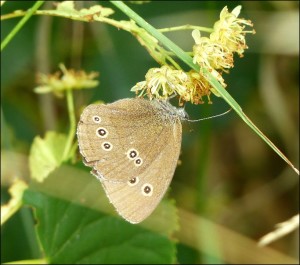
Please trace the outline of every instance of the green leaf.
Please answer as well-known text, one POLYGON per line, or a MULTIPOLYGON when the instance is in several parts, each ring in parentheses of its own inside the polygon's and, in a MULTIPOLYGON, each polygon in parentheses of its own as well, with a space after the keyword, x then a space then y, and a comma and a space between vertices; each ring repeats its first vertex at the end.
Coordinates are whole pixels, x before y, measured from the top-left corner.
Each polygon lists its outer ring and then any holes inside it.
MULTIPOLYGON (((32 187, 51 196, 54 196, 66 200, 71 201, 89 208, 111 215, 119 216, 113 206, 110 204, 108 199, 99 180, 88 172, 88 168, 81 165, 75 166, 71 166, 64 164, 53 171, 43 183, 31 183, 31 187, 32 187)), ((163 199, 153 213, 144 221, 140 225, 148 229, 164 235, 170 237, 173 235, 174 231, 178 229, 178 213, 173 200, 163 199)))
POLYGON ((35 137, 35 138, 31 147, 29 158, 29 166, 32 178, 40 182, 44 181, 45 178, 56 168, 62 163, 63 159, 63 155, 67 139, 66 135, 62 134, 59 134, 55 132, 47 132, 44 139, 40 138, 39 136, 35 137))
POLYGON ((27 188, 28 187, 26 183, 22 180, 20 179, 16 179, 13 183, 8 190, 11 196, 11 198, 8 203, 4 204, 1 204, 1 225, 5 223, 15 212, 19 210, 22 205, 22 197, 24 192, 27 188))
POLYGON ((47 195, 46 194, 29 188, 24 194, 24 201, 35 208, 35 217, 37 220, 36 230, 43 250, 46 257, 50 264, 60 264, 64 263, 73 264, 99 263, 106 264, 118 263, 125 264, 155 264, 153 263, 167 264, 174 263, 175 255, 175 243, 167 237, 144 228, 138 225, 134 225, 115 217, 107 215, 98 211, 47 195))

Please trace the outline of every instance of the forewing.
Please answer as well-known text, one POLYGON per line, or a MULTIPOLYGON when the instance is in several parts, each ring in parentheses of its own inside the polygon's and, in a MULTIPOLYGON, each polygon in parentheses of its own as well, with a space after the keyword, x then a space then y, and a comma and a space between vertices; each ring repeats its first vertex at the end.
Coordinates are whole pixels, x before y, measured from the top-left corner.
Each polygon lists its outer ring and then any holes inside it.
POLYGON ((80 151, 84 159, 85 164, 93 168, 92 172, 99 178, 116 182, 123 182, 129 180, 134 176, 141 175, 152 163, 160 153, 162 148, 169 140, 170 134, 173 129, 173 123, 162 123, 160 119, 161 114, 148 100, 140 99, 122 99, 111 104, 103 105, 105 104, 90 105, 83 111, 78 125, 77 134, 80 151), (135 157, 129 157, 132 150, 137 152, 135 157))

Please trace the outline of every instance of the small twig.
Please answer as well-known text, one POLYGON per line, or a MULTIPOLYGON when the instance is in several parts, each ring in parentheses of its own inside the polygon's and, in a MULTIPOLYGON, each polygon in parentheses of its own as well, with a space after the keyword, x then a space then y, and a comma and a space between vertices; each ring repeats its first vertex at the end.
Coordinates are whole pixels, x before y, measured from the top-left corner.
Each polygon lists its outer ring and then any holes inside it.
POLYGON ((258 243, 258 246, 262 247, 265 246, 278 239, 297 229, 299 226, 299 214, 297 214, 285 222, 279 223, 275 226, 276 228, 275 230, 267 234, 260 239, 258 243))
POLYGON ((158 29, 158 31, 163 32, 168 32, 182 30, 187 30, 198 29, 200 31, 206 32, 210 33, 213 32, 213 29, 211 28, 204 27, 192 25, 186 24, 188 25, 184 25, 175 27, 170 27, 166 28, 158 29))

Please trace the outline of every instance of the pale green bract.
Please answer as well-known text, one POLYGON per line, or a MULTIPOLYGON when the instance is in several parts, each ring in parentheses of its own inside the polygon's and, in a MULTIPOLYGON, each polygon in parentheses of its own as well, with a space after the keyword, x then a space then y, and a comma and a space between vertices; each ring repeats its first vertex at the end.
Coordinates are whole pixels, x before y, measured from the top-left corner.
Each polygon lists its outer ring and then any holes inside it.
POLYGON ((60 166, 63 161, 63 155, 67 139, 67 135, 51 132, 47 132, 44 139, 38 136, 35 138, 31 147, 29 158, 29 165, 31 176, 31 178, 39 182, 41 182, 55 169, 60 166))

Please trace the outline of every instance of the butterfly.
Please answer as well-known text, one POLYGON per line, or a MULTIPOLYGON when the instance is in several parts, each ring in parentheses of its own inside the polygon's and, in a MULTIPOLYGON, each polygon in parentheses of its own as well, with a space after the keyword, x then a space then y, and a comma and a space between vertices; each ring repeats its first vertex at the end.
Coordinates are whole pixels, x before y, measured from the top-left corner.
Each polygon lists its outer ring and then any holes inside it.
POLYGON ((172 106, 168 101, 150 100, 139 98, 127 98, 108 104, 93 104, 86 107, 81 115, 77 129, 79 148, 84 164, 92 168, 91 173, 99 179, 109 200, 123 218, 131 223, 139 223, 149 216, 160 202, 168 188, 173 177, 177 164, 181 147, 182 133, 181 120, 186 119, 187 115, 183 109, 172 106))

